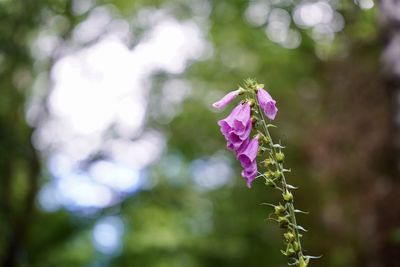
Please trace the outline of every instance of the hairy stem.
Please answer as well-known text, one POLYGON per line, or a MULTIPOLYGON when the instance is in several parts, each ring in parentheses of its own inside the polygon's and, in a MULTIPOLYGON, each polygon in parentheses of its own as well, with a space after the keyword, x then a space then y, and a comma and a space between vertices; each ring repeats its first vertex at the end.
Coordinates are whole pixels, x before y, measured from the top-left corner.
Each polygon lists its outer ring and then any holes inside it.
MULTIPOLYGON (((276 157, 277 152, 267 126, 265 120, 264 116, 261 111, 260 108, 259 104, 257 101, 257 105, 261 115, 264 128, 266 134, 268 139, 269 139, 269 145, 273 152, 271 155, 273 157, 275 164, 276 168, 281 172, 282 178, 281 183, 282 181, 282 187, 285 192, 291 192, 288 188, 284 172, 283 164, 278 163, 278 161, 276 157)), ((295 234, 296 232, 296 237, 299 247, 299 256, 302 256, 302 250, 299 232, 295 214, 293 202, 290 202, 288 206, 289 208, 289 212, 291 220, 292 225, 293 223, 295 234)))
MULTIPOLYGON (((283 192, 283 194, 287 193, 291 194, 290 189, 286 180, 285 173, 284 175, 285 170, 283 166, 283 163, 279 163, 277 156, 277 149, 273 141, 267 125, 266 120, 255 93, 253 93, 253 98, 257 107, 258 112, 265 132, 265 136, 268 140, 268 144, 270 151, 270 155, 274 162, 275 167, 281 174, 281 181, 283 192)), ((289 221, 295 235, 295 239, 298 244, 298 251, 296 251, 297 257, 299 262, 303 260, 303 252, 301 244, 299 229, 296 218, 294 205, 292 200, 290 201, 286 201, 286 207, 289 213, 289 221)))

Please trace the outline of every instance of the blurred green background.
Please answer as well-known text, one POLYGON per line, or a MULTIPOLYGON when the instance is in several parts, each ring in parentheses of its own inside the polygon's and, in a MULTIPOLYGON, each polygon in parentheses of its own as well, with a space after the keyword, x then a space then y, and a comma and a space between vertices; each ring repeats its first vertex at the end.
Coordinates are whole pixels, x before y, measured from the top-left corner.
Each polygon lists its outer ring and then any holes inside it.
POLYGON ((187 0, 73 0, 1 0, 0 8, 0 264, 5 267, 24 266, 88 266, 191 267, 206 266, 231 267, 286 266, 286 259, 278 252, 284 246, 278 226, 266 220, 270 209, 260 203, 278 201, 279 195, 257 180, 249 191, 240 175, 240 166, 226 149, 216 121, 227 115, 229 108, 219 113, 210 105, 249 76, 265 84, 277 101, 279 110, 273 135, 287 146, 287 166, 291 168, 290 182, 300 187, 295 196, 297 208, 310 211, 310 215, 298 217, 301 224, 309 230, 302 241, 309 254, 324 256, 310 265, 327 267, 370 266, 400 266, 397 260, 400 255, 400 217, 398 177, 393 137, 396 133, 392 124, 395 115, 387 82, 382 74, 382 56, 384 49, 378 3, 371 0, 344 1, 336 0, 187 0))

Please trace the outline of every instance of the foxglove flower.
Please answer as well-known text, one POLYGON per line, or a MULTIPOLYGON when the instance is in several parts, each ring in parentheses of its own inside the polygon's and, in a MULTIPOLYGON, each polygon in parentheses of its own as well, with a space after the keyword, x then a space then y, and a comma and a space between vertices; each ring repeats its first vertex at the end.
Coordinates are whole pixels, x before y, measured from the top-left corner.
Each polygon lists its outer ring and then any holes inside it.
POLYGON ((245 144, 250 134, 252 127, 251 117, 250 115, 251 109, 249 103, 241 103, 233 109, 231 113, 225 119, 218 121, 218 125, 219 125, 222 133, 227 141, 227 147, 232 150, 237 151, 245 144))
POLYGON ((241 135, 236 135, 238 134, 232 132, 228 137, 227 142, 227 148, 234 151, 236 153, 237 153, 243 149, 245 147, 246 147, 249 142, 249 137, 251 130, 252 127, 251 122, 246 129, 246 131, 241 135))
POLYGON ((243 168, 247 168, 250 167, 255 160, 258 153, 259 144, 258 137, 257 135, 256 137, 254 137, 242 151, 240 151, 237 157, 241 164, 243 168))
POLYGON ((238 90, 232 91, 227 94, 221 99, 218 101, 214 103, 213 102, 213 107, 218 109, 222 109, 223 108, 231 102, 240 94, 242 90, 240 89, 236 89, 238 90))
POLYGON ((257 172, 257 164, 256 159, 258 152, 259 145, 258 136, 256 136, 251 140, 243 150, 239 152, 237 157, 241 164, 244 169, 242 172, 242 176, 247 180, 247 185, 250 189, 252 181, 255 179, 257 172))
POLYGON ((248 188, 252 188, 251 187, 252 182, 255 180, 257 173, 257 162, 255 161, 253 161, 251 165, 247 168, 242 171, 241 174, 246 180, 246 184, 248 188))
POLYGON ((258 90, 257 95, 258 101, 261 107, 265 114, 270 120, 274 120, 278 110, 276 106, 276 101, 274 100, 273 99, 269 93, 263 89, 259 87, 258 90))

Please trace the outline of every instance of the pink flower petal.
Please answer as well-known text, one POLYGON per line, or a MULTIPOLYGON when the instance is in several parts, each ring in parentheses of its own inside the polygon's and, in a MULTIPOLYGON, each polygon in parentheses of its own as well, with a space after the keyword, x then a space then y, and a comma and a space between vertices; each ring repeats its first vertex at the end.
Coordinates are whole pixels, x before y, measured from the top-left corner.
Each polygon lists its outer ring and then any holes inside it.
POLYGON ((218 101, 214 103, 213 102, 213 107, 219 109, 221 109, 228 105, 231 102, 239 95, 240 91, 240 89, 237 90, 233 91, 232 91, 227 94, 222 98, 218 101))

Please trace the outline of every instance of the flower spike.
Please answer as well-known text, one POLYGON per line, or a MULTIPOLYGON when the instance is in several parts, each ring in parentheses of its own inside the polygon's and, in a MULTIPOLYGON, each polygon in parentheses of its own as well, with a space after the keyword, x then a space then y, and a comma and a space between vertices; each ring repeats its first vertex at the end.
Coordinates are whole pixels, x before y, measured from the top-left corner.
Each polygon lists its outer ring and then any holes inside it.
POLYGON ((253 181, 257 178, 263 178, 267 186, 281 191, 282 201, 276 205, 263 203, 273 207, 274 211, 269 215, 268 220, 277 222, 280 227, 283 231, 283 239, 286 245, 285 249, 281 250, 282 254, 288 257, 288 264, 300 267, 305 267, 309 266, 309 262, 312 257, 305 255, 301 242, 302 232, 308 231, 297 223, 296 218, 297 213, 307 214, 308 213, 294 208, 293 190, 298 188, 287 183, 285 175, 292 171, 284 168, 285 159, 285 155, 283 151, 286 148, 279 143, 274 143, 269 132, 270 128, 276 128, 275 125, 267 123, 266 118, 270 120, 274 120, 277 114, 278 110, 276 106, 276 102, 269 93, 265 90, 263 85, 258 83, 252 79, 245 79, 243 88, 230 92, 221 99, 212 105, 216 108, 222 108, 226 106, 236 98, 239 94, 244 94, 244 98, 231 112, 226 118, 218 121, 221 132, 227 142, 227 148, 232 150, 243 168, 241 175, 246 181, 247 188, 251 188, 253 181), (253 131, 254 137, 250 138, 253 131))

